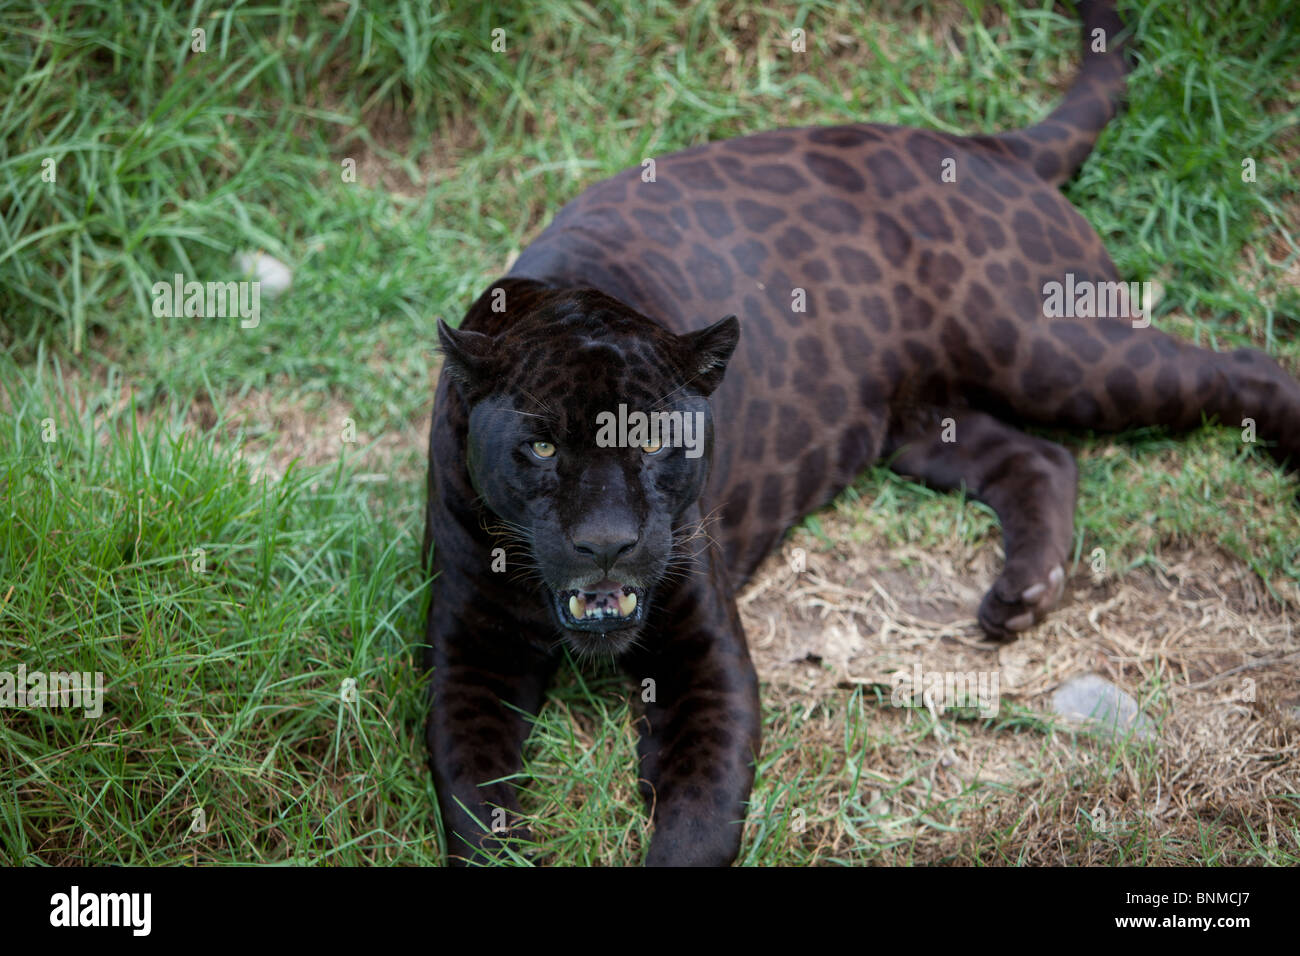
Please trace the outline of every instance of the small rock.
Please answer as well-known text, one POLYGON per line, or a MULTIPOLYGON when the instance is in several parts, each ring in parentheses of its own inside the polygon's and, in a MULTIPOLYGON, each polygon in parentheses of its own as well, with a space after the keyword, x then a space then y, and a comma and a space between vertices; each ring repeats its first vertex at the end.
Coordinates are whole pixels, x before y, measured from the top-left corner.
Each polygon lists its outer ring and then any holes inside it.
POLYGON ((292 281, 292 273, 287 265, 275 258, 261 251, 255 252, 241 252, 236 257, 236 265, 243 275, 254 281, 261 282, 261 292, 269 298, 274 298, 288 289, 292 281))
POLYGON ((1070 721, 1082 725, 1083 729, 1094 731, 1110 736, 1124 736, 1133 732, 1138 739, 1153 740, 1157 736, 1153 722, 1141 713, 1135 699, 1115 685, 1095 673, 1068 678, 1053 694, 1052 707, 1054 712, 1070 721))

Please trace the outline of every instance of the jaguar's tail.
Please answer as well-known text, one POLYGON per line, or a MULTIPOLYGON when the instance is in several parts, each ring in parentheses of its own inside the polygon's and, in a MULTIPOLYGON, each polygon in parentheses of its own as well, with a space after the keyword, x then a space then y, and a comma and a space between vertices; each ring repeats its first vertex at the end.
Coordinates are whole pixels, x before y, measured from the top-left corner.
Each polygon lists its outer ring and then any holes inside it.
POLYGON ((1075 0, 1083 25, 1083 61, 1079 72, 1064 99, 1050 115, 1036 125, 995 137, 1019 157, 1030 162, 1042 178, 1059 186, 1074 175, 1092 149, 1101 130, 1118 111, 1124 97, 1126 76, 1129 68, 1125 47, 1124 25, 1116 10, 1114 0, 1075 0))

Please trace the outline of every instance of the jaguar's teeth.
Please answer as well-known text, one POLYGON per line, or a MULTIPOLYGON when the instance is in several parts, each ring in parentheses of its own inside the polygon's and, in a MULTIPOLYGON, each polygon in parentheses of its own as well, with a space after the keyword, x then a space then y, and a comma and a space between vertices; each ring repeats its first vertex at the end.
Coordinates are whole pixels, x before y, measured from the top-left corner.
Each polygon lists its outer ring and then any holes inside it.
POLYGON ((637 606, 636 593, 630 590, 625 593, 617 592, 585 592, 578 590, 569 597, 567 605, 569 613, 573 619, 592 621, 614 618, 627 618, 633 615, 637 606))
POLYGON ((635 611, 637 604, 637 598, 635 592, 628 592, 619 596, 618 601, 618 608, 619 614, 623 617, 629 617, 635 611))

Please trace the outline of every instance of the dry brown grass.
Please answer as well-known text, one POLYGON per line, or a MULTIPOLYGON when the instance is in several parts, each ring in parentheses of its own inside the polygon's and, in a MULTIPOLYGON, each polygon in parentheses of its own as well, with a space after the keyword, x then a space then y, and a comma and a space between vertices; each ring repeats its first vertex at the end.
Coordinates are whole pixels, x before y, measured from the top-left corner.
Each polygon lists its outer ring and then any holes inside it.
MULTIPOLYGON (((812 773, 824 750, 842 745, 844 700, 856 684, 882 689, 882 705, 870 710, 871 735, 884 742, 872 754, 873 787, 889 796, 888 813, 909 823, 881 835, 886 860, 1080 864, 1108 862, 1193 863, 1205 860, 1201 830, 1214 823, 1213 852, 1241 861, 1256 835, 1261 846, 1296 853, 1297 810, 1284 795, 1300 793, 1300 642, 1294 605, 1278 603, 1244 563, 1213 548, 1186 548, 1163 553, 1164 570, 1139 569, 1121 577, 1094 575, 1086 563, 1070 577, 1066 600, 1046 622, 1009 645, 986 642, 973 621, 974 611, 1001 564, 995 549, 957 544, 939 549, 884 549, 851 541, 845 514, 826 512, 821 521, 833 547, 801 532, 766 562, 739 601, 769 708, 825 706, 825 719, 801 724, 801 746, 785 756, 777 774, 812 773), (1128 691, 1162 727, 1157 746, 1124 748, 1070 732, 1022 733, 976 721, 940 724, 889 703, 890 675, 918 664, 927 672, 997 672, 1004 711, 1038 712, 1049 724, 1051 692, 1069 677, 1094 672, 1128 691), (945 832, 918 820, 942 805, 961 832, 945 832), (805 551, 806 571, 795 572, 796 547, 805 551)), ((837 856, 855 840, 830 810, 852 796, 844 787, 826 792, 824 813, 810 812, 809 838, 837 856)))

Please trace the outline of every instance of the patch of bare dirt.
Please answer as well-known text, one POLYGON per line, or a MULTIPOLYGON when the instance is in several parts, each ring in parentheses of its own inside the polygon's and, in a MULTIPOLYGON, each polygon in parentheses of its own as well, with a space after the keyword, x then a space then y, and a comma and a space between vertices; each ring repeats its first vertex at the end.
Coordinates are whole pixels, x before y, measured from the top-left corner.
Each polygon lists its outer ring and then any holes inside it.
MULTIPOLYGON (((801 532, 767 561, 738 601, 768 706, 829 704, 827 720, 802 724, 803 752, 813 755, 843 742, 843 703, 858 684, 877 689, 884 696, 867 714, 887 743, 874 751, 864 789, 898 824, 876 835, 883 844, 905 847, 882 855, 897 862, 990 859, 990 839, 1013 832, 1008 861, 1050 863, 1119 862, 1117 847, 1125 836, 1160 848, 1183 844, 1188 855, 1162 862, 1195 862, 1201 824, 1214 820, 1239 836, 1240 845, 1215 847, 1228 855, 1249 850, 1252 829, 1261 845, 1295 852, 1296 806, 1284 796, 1300 792, 1300 626, 1296 603, 1278 602, 1245 563, 1214 548, 1165 551, 1161 569, 1139 569, 1120 576, 1095 575, 1085 562, 1070 575, 1066 597, 1049 619, 1009 645, 987 642, 973 620, 979 601, 1000 570, 1001 549, 958 545, 937 551, 851 543, 844 515, 825 511, 820 519, 834 547, 801 532), (1051 721, 1051 693, 1071 676, 1098 673, 1134 697, 1161 728, 1150 768, 1109 767, 1114 752, 1081 734, 1016 731, 971 720, 949 733, 911 708, 889 706, 893 674, 996 673, 1001 717, 1019 708, 1051 721), (956 832, 945 832, 920 820, 944 801, 959 808, 956 832), (1167 835, 1186 836, 1184 843, 1155 839, 1167 835)), ((827 795, 828 807, 809 830, 829 854, 862 839, 843 830, 832 811, 845 799, 864 799, 845 787, 827 795)), ((795 751, 783 755, 774 774, 808 772, 795 751)))
POLYGON ((394 195, 411 198, 421 198, 429 187, 438 180, 451 179, 459 175, 461 158, 482 147, 482 139, 477 129, 468 118, 457 118, 414 160, 404 159, 412 153, 413 134, 408 118, 389 104, 374 107, 365 117, 363 126, 340 141, 338 147, 339 157, 355 159, 358 179, 371 185, 379 185, 394 195))
MULTIPOLYGON (((312 467, 334 464, 345 454, 353 481, 374 482, 414 480, 424 474, 431 408, 414 418, 386 428, 371 428, 350 401, 334 392, 312 392, 293 398, 283 388, 255 389, 218 396, 215 405, 211 396, 200 393, 187 408, 177 409, 168 402, 151 399, 149 389, 95 367, 62 372, 71 409, 79 415, 91 411, 103 445, 109 442, 109 434, 101 428, 107 423, 129 428, 134 402, 134 427, 147 434, 157 427, 204 436, 215 430, 217 447, 233 449, 250 466, 251 478, 282 479, 292 465, 312 467)), ((429 378, 435 381, 441 364, 434 362, 429 378)))
MULTIPOLYGON (((380 431, 370 430, 349 401, 332 394, 299 401, 288 401, 282 396, 255 389, 242 396, 229 396, 223 400, 221 431, 226 441, 239 443, 241 456, 250 464, 254 477, 282 478, 292 463, 310 467, 330 464, 346 453, 354 481, 410 480, 423 473, 430 414, 380 431)), ((216 417, 209 403, 199 402, 187 412, 187 421, 202 429, 213 427, 216 417)))

